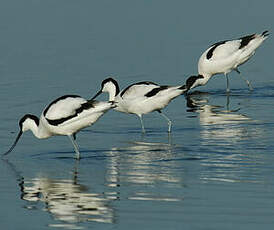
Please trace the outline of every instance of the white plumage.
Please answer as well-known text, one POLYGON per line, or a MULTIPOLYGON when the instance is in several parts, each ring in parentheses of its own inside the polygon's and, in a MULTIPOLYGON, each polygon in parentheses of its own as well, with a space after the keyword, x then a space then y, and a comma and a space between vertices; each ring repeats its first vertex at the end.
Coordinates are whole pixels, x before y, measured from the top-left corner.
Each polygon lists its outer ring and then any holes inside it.
MULTIPOLYGON (((222 73, 226 76, 227 80, 227 91, 229 91, 229 82, 227 74, 233 70, 238 71, 236 72, 240 73, 237 67, 243 64, 250 59, 250 57, 254 55, 256 49, 261 45, 268 35, 268 31, 265 31, 261 34, 254 34, 245 36, 235 40, 231 40, 223 41, 216 43, 209 47, 201 56, 198 63, 198 76, 192 76, 187 79, 187 88, 192 89, 198 86, 205 85, 213 75, 222 73)), ((248 80, 244 79, 248 85, 250 90, 252 90, 251 85, 248 80)))
POLYGON ((161 110, 168 105, 171 100, 182 94, 186 91, 186 85, 174 86, 161 86, 154 83, 146 81, 133 84, 120 91, 118 84, 113 78, 108 78, 103 81, 101 85, 101 90, 92 98, 95 98, 103 92, 109 93, 109 100, 115 102, 116 104, 115 110, 125 113, 136 114, 140 119, 142 127, 142 131, 145 132, 144 126, 143 124, 142 115, 155 111, 158 111, 168 122, 169 127, 168 130, 170 133, 171 129, 171 121, 161 110))
POLYGON ((75 140, 76 138, 76 133, 80 130, 95 123, 104 113, 115 106, 113 102, 101 102, 93 100, 87 100, 79 96, 75 95, 65 95, 55 100, 47 106, 39 118, 31 114, 27 114, 20 119, 19 124, 20 130, 18 135, 13 145, 4 155, 6 155, 11 152, 17 143, 23 132, 31 130, 35 137, 42 139, 57 135, 67 135, 71 140, 75 150, 77 159, 81 158, 78 146, 75 140))

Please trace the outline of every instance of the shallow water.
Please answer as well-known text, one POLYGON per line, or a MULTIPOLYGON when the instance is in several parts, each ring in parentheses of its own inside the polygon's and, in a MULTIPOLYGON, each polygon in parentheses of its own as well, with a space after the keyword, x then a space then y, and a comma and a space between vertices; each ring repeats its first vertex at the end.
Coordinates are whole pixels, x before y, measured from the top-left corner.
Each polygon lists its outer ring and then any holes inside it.
MULTIPOLYGON (((273 226, 274 202, 274 176, 273 171, 274 159, 273 128, 274 84, 272 69, 273 39, 271 35, 257 51, 252 59, 240 68, 243 75, 251 81, 254 89, 251 93, 237 73, 230 73, 231 92, 229 96, 225 93, 225 78, 220 75, 211 79, 209 83, 186 96, 181 96, 171 102, 164 111, 172 121, 172 133, 168 135, 166 121, 156 113, 145 115, 144 120, 147 133, 142 136, 138 117, 111 111, 104 115, 95 125, 80 132, 77 138, 82 157, 79 162, 73 159, 74 153, 68 137, 55 137, 39 141, 30 133, 25 133, 11 154, 0 162, 0 193, 1 201, 0 216, 2 229, 213 229, 269 229, 273 226)), ((1 119, 0 140, 1 152, 7 151, 18 132, 18 120, 26 113, 40 114, 44 107, 57 97, 67 94, 78 94, 88 99, 96 93, 103 79, 110 75, 118 80, 122 89, 133 82, 147 80, 170 85, 183 84, 188 75, 196 74, 198 56, 208 45, 214 42, 268 29, 273 32, 273 3, 266 1, 232 1, 228 2, 212 1, 204 3, 194 1, 187 3, 180 1, 140 1, 133 3, 118 1, 26 1, 1 1, 0 6, 0 69, 1 119)))

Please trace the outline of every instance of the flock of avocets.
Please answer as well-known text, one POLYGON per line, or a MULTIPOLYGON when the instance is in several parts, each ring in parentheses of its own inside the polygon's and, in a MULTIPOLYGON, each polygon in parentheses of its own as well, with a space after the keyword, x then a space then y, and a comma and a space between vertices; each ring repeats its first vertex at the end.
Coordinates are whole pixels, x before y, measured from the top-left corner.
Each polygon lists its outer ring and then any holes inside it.
MULTIPOLYGON (((15 141, 9 150, 2 155, 4 156, 10 153, 16 145, 22 134, 26 131, 31 130, 36 137, 40 139, 46 138, 57 135, 65 135, 69 137, 74 147, 76 159, 80 159, 80 155, 79 148, 76 142, 76 133, 82 129, 93 124, 105 113, 111 109, 130 114, 136 114, 140 119, 143 133, 145 130, 141 115, 156 111, 168 121, 168 132, 171 132, 171 121, 162 111, 169 103, 173 99, 183 94, 196 87, 205 85, 213 75, 222 73, 226 76, 227 84, 227 92, 229 92, 229 82, 227 74, 233 70, 239 73, 238 66, 246 62, 250 57, 254 55, 255 51, 269 35, 268 30, 262 33, 249 35, 233 40, 229 40, 218 42, 210 46, 201 56, 198 63, 198 75, 189 77, 186 81, 185 85, 173 86, 159 85, 152 82, 146 81, 135 83, 120 91, 117 81, 112 78, 108 78, 102 81, 101 88, 95 96, 90 99, 85 99, 77 95, 65 95, 55 100, 49 104, 41 114, 40 119, 33 115, 27 114, 20 119, 19 123, 20 131, 15 141), (104 92, 109 93, 109 101, 96 101, 95 98, 104 92)), ((248 80, 244 79, 251 91, 252 87, 248 80)))

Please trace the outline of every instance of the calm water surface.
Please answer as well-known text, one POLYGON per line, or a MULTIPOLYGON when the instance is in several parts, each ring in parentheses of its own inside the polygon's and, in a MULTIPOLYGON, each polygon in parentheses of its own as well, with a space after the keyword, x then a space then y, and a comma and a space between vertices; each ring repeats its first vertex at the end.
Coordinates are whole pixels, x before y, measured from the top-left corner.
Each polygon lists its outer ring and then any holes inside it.
MULTIPOLYGON (((0 189, 1 205, 0 212, 1 228, 6 229, 209 229, 272 229, 274 222, 274 131, 274 80, 272 72, 274 40, 271 35, 259 49, 251 60, 240 68, 243 75, 251 81, 255 91, 249 92, 246 85, 236 73, 230 73, 231 93, 228 97, 225 93, 225 77, 216 75, 207 85, 173 101, 165 111, 173 122, 172 133, 168 136, 166 121, 156 113, 143 116, 147 133, 142 136, 138 117, 110 111, 93 126, 78 133, 78 141, 83 158, 78 162, 73 159, 73 149, 68 137, 55 137, 45 140, 38 140, 29 132, 25 133, 12 153, 0 163, 0 189)), ((214 42, 268 29, 273 32, 273 3, 269 1, 209 1, 204 2, 162 1, 142 1, 134 2, 53 0, 47 1, 11 1, 3 0, 0 4, 0 71, 1 119, 0 140, 1 152, 5 152, 11 145, 18 131, 18 120, 26 113, 40 114, 44 107, 57 97, 67 94, 78 94, 89 99, 97 91, 102 80, 111 74, 118 80, 122 88, 134 82, 148 80, 163 84, 183 84, 186 77, 197 72, 197 60, 204 49, 214 42)))

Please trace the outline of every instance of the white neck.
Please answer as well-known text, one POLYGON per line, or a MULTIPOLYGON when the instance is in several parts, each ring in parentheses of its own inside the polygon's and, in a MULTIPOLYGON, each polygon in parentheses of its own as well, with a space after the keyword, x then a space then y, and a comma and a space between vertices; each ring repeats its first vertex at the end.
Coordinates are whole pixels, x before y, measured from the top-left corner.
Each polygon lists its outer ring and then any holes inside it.
POLYGON ((107 83, 106 84, 102 90, 102 92, 108 92, 109 94, 109 101, 114 101, 115 99, 116 93, 118 94, 120 92, 116 92, 119 91, 119 89, 117 89, 116 85, 111 82, 107 83))
POLYGON ((192 85, 190 89, 197 88, 195 87, 206 85, 209 80, 212 76, 211 74, 199 74, 203 77, 197 79, 193 85, 192 85))
POLYGON ((33 119, 28 118, 23 122, 22 131, 24 132, 30 130, 31 130, 34 136, 40 139, 47 138, 52 135, 45 129, 44 128, 40 121, 39 123, 39 127, 37 124, 33 119))
POLYGON ((200 74, 205 78, 201 79, 201 84, 203 85, 207 84, 207 83, 212 76, 212 74, 200 74))
POLYGON ((31 130, 35 137, 36 136, 37 138, 41 138, 39 136, 39 129, 37 125, 34 120, 30 119, 28 119, 24 121, 22 131, 25 132, 29 130, 31 130))
POLYGON ((109 101, 114 101, 115 97, 116 90, 112 90, 108 91, 109 93, 109 101))

